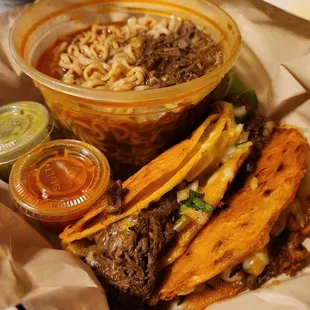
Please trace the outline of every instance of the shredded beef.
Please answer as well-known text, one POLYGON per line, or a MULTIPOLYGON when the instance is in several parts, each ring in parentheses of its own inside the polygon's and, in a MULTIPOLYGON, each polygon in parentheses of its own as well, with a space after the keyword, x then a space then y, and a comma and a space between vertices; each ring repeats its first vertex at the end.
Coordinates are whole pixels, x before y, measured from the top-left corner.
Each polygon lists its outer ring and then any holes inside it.
POLYGON ((243 184, 249 174, 250 174, 254 171, 259 158, 261 156, 261 152, 265 146, 271 139, 275 129, 276 129, 276 124, 272 120, 267 118, 263 116, 258 112, 250 116, 246 121, 244 125, 245 130, 249 132, 249 139, 253 144, 253 150, 247 160, 241 168, 238 175, 242 178, 243 182, 240 182, 243 184))
POLYGON ((122 201, 124 197, 127 193, 128 191, 127 189, 123 189, 122 184, 123 183, 119 180, 115 181, 111 181, 111 182, 107 191, 108 205, 107 213, 121 213, 122 211, 122 201))
POLYGON ((247 121, 245 125, 245 129, 249 132, 249 139, 253 144, 257 150, 261 151, 264 147, 271 139, 273 133, 276 126, 274 122, 270 119, 267 118, 263 116, 257 112, 247 121))
POLYGON ((143 37, 142 46, 137 58, 137 65, 143 67, 148 72, 147 81, 147 85, 153 88, 165 87, 182 83, 198 78, 210 72, 223 63, 223 53, 222 46, 218 44, 206 33, 200 30, 189 20, 183 20, 177 32, 174 32, 167 35, 161 35, 157 38, 152 37, 147 35, 143 37))
POLYGON ((305 236, 299 232, 292 232, 286 231, 283 233, 272 243, 270 257, 270 263, 266 267, 263 273, 256 277, 252 275, 248 276, 245 283, 248 289, 253 290, 258 288, 270 279, 284 273, 285 274, 290 276, 294 276, 297 272, 303 269, 308 263, 309 257, 310 259, 310 254, 307 250, 302 244, 305 238, 305 236))
POLYGON ((301 270, 305 267, 307 263, 307 259, 309 258, 309 253, 302 243, 306 237, 299 232, 291 232, 289 235, 288 242, 283 246, 281 248, 275 258, 271 263, 271 268, 279 274, 284 273, 290 276, 294 276, 297 272, 301 270))
POLYGON ((165 247, 175 236, 174 225, 174 213, 179 207, 175 197, 175 193, 172 192, 155 204, 149 207, 149 209, 140 213, 113 224, 96 238, 96 245, 91 246, 86 257, 86 262, 93 268, 97 275, 123 292, 138 297, 143 300, 149 299, 154 288, 157 275, 157 258, 160 253, 165 247))
POLYGON ((237 175, 234 180, 229 190, 229 194, 235 192, 241 188, 244 184, 249 175, 255 170, 258 161, 261 155, 261 152, 264 147, 271 139, 275 130, 277 125, 271 120, 263 116, 258 112, 254 113, 249 118, 245 120, 244 125, 244 130, 249 132, 249 141, 253 142, 253 147, 252 151, 247 159, 243 164, 239 170, 237 175))

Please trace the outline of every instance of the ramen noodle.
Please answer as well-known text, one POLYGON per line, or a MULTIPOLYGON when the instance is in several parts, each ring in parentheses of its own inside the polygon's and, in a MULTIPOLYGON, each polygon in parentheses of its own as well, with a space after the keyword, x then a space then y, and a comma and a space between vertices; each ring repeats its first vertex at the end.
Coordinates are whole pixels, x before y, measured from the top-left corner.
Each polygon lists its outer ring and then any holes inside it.
POLYGON ((163 19, 159 21, 151 17, 145 16, 140 18, 132 17, 123 25, 118 24, 106 25, 94 24, 88 29, 58 40, 51 50, 45 53, 39 63, 39 70, 66 83, 89 88, 115 90, 113 91, 143 90, 156 87, 164 87, 179 84, 202 76, 219 66, 223 60, 221 44, 216 42, 206 33, 200 30, 191 22, 187 20, 181 20, 177 18, 163 19), (51 61, 49 55, 53 55, 51 61))
MULTIPOLYGON (((174 85, 197 78, 213 70, 223 62, 221 43, 217 43, 207 34, 199 29, 191 22, 175 18, 158 20, 148 16, 138 18, 132 17, 125 23, 116 23, 109 25, 94 24, 88 29, 61 38, 43 54, 37 66, 40 71, 69 84, 96 89, 119 91, 135 90, 143 92, 143 90, 174 85), (177 72, 172 68, 181 68, 177 72)), ((127 174, 146 164, 166 148, 189 134, 206 115, 204 106, 194 107, 217 85, 218 79, 204 89, 196 92, 184 98, 176 98, 169 104, 145 108, 122 107, 118 108, 110 108, 104 105, 105 102, 90 102, 85 105, 73 97, 59 98, 45 86, 39 85, 50 109, 66 137, 80 139, 97 147, 107 156, 118 177, 125 178, 127 174), (87 108, 90 103, 92 108, 87 108)))

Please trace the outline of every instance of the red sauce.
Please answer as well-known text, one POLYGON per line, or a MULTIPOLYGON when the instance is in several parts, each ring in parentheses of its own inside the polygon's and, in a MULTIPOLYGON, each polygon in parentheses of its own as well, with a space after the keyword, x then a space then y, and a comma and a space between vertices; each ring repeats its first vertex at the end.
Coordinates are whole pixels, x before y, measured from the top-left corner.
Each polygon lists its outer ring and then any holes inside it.
POLYGON ((99 199, 105 191, 110 179, 110 172, 108 163, 104 155, 94 147, 84 142, 72 140, 57 140, 44 144, 33 151, 27 156, 18 160, 13 168, 10 186, 12 195, 20 211, 29 216, 40 220, 42 224, 55 231, 60 232, 66 226, 85 214, 99 199))

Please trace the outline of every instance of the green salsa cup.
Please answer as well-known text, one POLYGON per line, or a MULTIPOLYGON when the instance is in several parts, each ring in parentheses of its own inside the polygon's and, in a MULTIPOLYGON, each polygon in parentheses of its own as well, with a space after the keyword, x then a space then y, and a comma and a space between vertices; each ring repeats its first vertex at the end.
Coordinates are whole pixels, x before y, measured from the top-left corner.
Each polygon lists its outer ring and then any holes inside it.
POLYGON ((17 102, 6 105, 0 107, 0 179, 8 182, 10 172, 13 165, 18 158, 25 155, 38 146, 45 142, 50 140, 50 135, 54 127, 54 121, 47 109, 42 104, 34 102, 17 102))

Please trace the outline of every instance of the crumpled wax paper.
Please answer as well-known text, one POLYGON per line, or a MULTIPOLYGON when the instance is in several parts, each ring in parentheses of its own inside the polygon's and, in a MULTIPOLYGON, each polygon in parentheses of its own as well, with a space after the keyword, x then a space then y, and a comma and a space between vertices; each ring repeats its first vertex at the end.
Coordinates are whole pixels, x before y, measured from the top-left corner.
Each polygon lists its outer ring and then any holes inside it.
POLYGON ((264 1, 273 5, 285 11, 290 13, 307 20, 310 21, 310 1, 308 0, 264 0, 264 1))
POLYGON ((32 227, 18 214, 12 210, 13 206, 10 200, 7 185, 0 181, 0 301, 0 309, 4 309, 21 303, 27 310, 52 309, 64 309, 68 310, 87 309, 98 309, 107 310, 108 308, 106 297, 103 290, 87 265, 83 263, 72 254, 61 250, 54 249, 45 238, 32 227), (5 206, 2 202, 6 202, 5 206))
MULTIPOLYGON (((213 0, 232 15, 239 25, 244 41, 239 59, 234 69, 246 85, 257 92, 261 105, 262 112, 284 122, 300 127, 310 142, 310 22, 292 15, 267 3, 272 1, 275 6, 278 0, 213 0)), ((0 266, 1 270, 0 285, 0 308, 22 301, 28 303, 30 309, 107 309, 104 292, 98 288, 97 283, 89 268, 68 253, 54 249, 39 235, 38 231, 47 238, 54 247, 59 247, 56 238, 33 222, 28 220, 37 230, 32 229, 25 221, 7 207, 0 205, 0 266)), ((245 292, 236 298, 218 303, 209 308, 214 310, 239 309, 263 310, 287 309, 310 310, 310 270, 308 267, 295 278, 280 278, 285 282, 252 292, 245 292)), ((23 8, 18 8, 0 16, 1 31, 0 36, 0 105, 19 100, 31 100, 42 101, 42 97, 29 79, 25 76, 14 62, 9 52, 8 41, 9 29, 23 8)), ((0 202, 4 202, 8 207, 11 203, 7 190, 3 182, 0 186, 0 202)), ((305 190, 310 189, 310 173, 306 177, 305 190)), ((297 14, 288 7, 283 7, 287 1, 281 1, 282 9, 297 14)))

